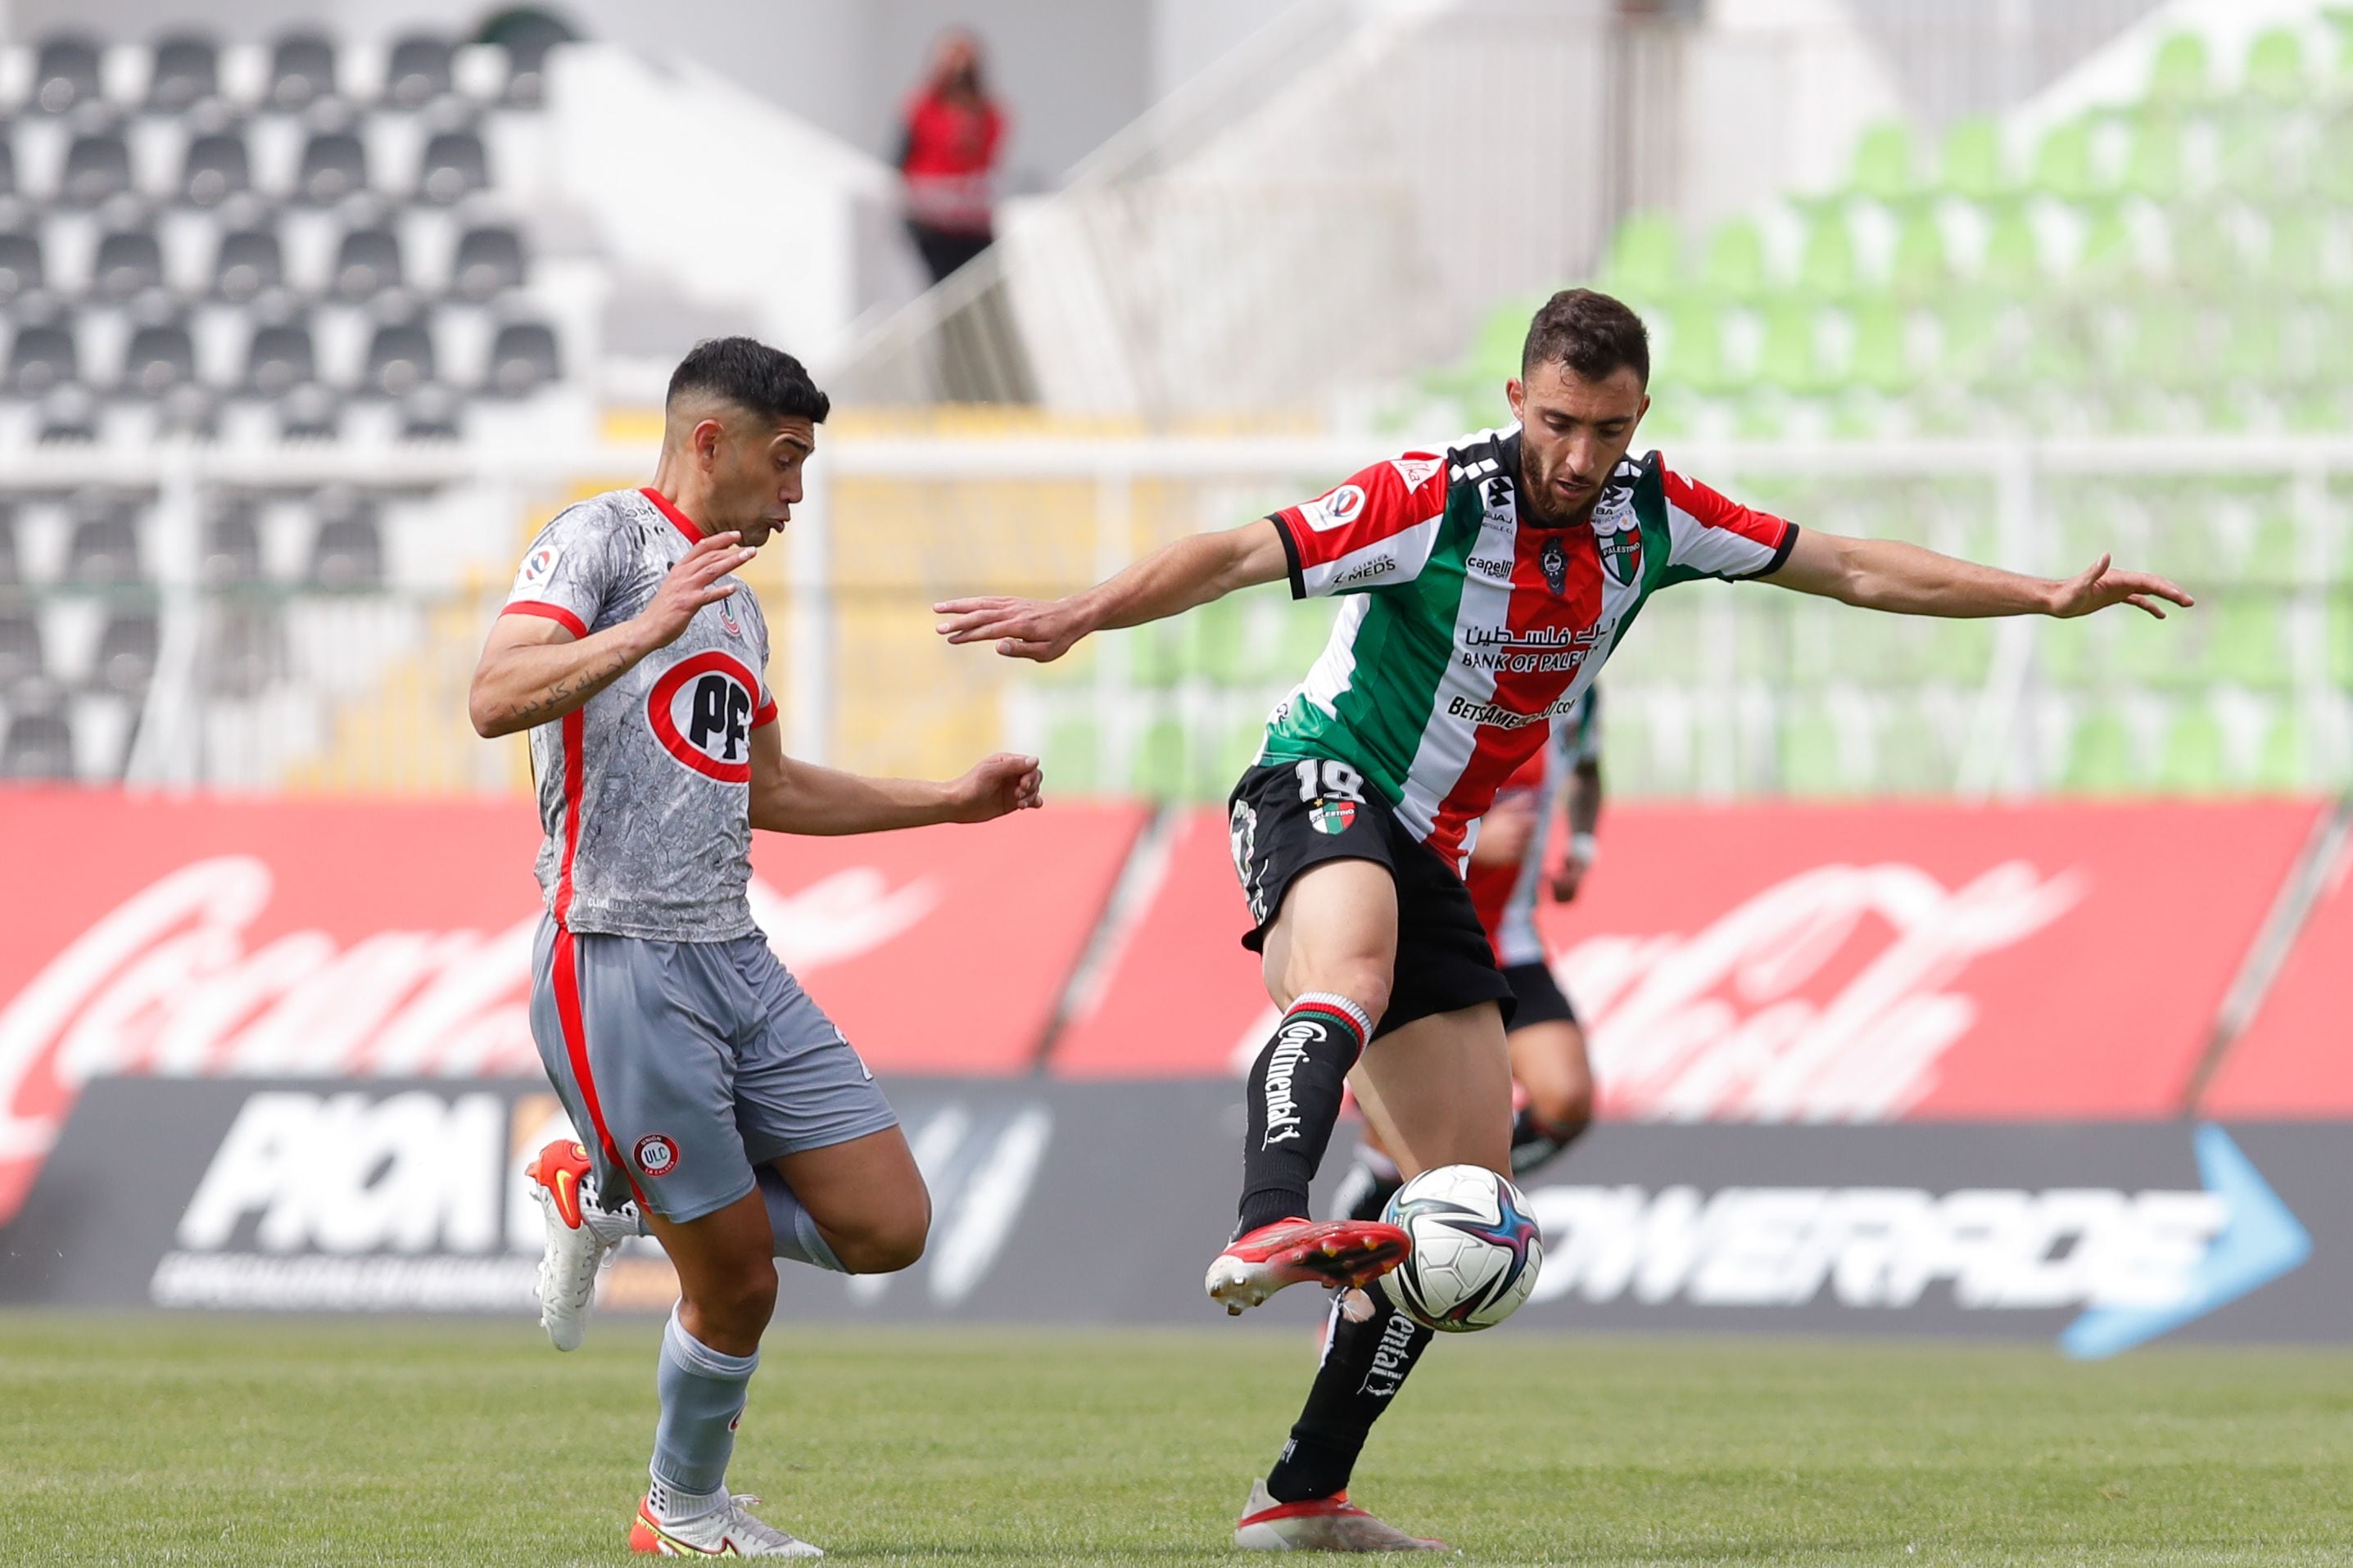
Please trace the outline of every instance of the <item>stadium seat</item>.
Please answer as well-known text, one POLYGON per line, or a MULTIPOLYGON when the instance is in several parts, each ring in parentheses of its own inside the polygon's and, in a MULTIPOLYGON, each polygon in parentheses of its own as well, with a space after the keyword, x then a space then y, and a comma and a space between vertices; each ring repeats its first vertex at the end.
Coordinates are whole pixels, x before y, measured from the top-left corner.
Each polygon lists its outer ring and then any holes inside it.
POLYGON ((413 32, 397 38, 392 47, 385 74, 384 92, 385 102, 403 109, 415 110, 451 90, 454 45, 445 37, 435 33, 413 32))
POLYGON ((19 191, 13 143, 5 133, 5 121, 0 121, 0 197, 13 197, 19 191))
POLYGON ((2208 795, 2222 791, 2231 782, 2221 726, 2211 710, 2200 704, 2179 710, 2168 729, 2160 752, 2154 784, 2162 791, 2189 795, 2208 795))
POLYGON ((149 399, 160 398, 172 390, 195 379, 195 351, 186 326, 175 321, 142 326, 134 333, 125 355, 119 389, 149 399))
POLYGON ((250 504, 230 501, 206 520, 198 575, 212 587, 257 583, 264 576, 259 530, 250 504))
POLYGON ((2063 788, 2083 794, 2116 794, 2131 789, 2138 780, 2129 730, 2120 714, 2103 710, 2089 714, 2076 725, 2070 738, 2060 778, 2063 788))
POLYGON ((468 229, 459 242, 450 273, 450 290, 455 297, 474 303, 485 302, 503 291, 522 286, 525 274, 523 249, 519 232, 512 225, 483 225, 468 229))
POLYGON ((21 397, 38 398, 54 387, 78 379, 78 358, 74 340, 69 326, 62 323, 31 324, 19 325, 10 347, 7 384, 10 391, 21 397))
POLYGON ((2203 102, 2210 95, 2208 52, 2204 40, 2193 33, 2174 33, 2161 43, 2153 60, 2147 96, 2152 104, 2180 109, 2203 102))
POLYGON ((115 197, 129 194, 132 186, 129 148, 120 131, 108 130, 78 134, 69 145, 57 198, 59 206, 90 210, 115 197))
POLYGON ((1189 743, 1184 724, 1176 718, 1161 716, 1147 724, 1138 741, 1131 761, 1130 792, 1149 798, 1165 801, 1181 797, 1189 773, 1189 743))
POLYGON ((1894 204, 1911 195, 1914 189, 1912 137, 1909 126, 1901 121, 1886 121, 1869 126, 1858 140, 1850 179, 1850 188, 1854 195, 1881 203, 1894 204))
POLYGON ((379 525, 372 509, 357 501, 322 502, 324 508, 314 541, 309 573, 310 580, 322 589, 351 590, 379 585, 383 577, 383 549, 379 525))
POLYGON ((151 229, 142 228, 107 234, 101 238, 91 269, 92 293, 99 298, 114 302, 125 302, 164 285, 164 264, 159 237, 151 229))
POLYGON ((45 279, 42 247, 37 234, 12 231, 0 233, 0 306, 10 305, 23 296, 42 289, 45 279))
POLYGON ((102 94, 100 69, 100 45, 94 38, 79 34, 57 34, 43 39, 37 47, 29 105, 46 115, 63 115, 81 104, 98 101, 102 94))
POLYGON ((342 401, 332 390, 315 381, 304 381, 292 384, 285 394, 275 400, 282 440, 331 440, 339 437, 343 410, 342 401))
POLYGON ((117 585, 136 582, 141 576, 139 539, 133 512, 130 503, 119 496, 87 492, 74 499, 64 575, 68 581, 91 585, 117 585))
POLYGON ((154 42, 145 108, 152 114, 180 114, 217 93, 217 42, 208 36, 189 31, 163 35, 154 42))
POLYGON ((273 49, 267 96, 270 104, 282 110, 300 110, 322 99, 332 99, 336 91, 335 51, 332 43, 322 34, 298 30, 280 37, 273 49))
POLYGON ((2122 181, 2124 191, 2161 204, 2179 198, 2184 188, 2184 128, 2179 120, 2168 116, 2143 118, 2134 127, 2132 142, 2122 181))
POLYGON ((1907 212, 1901 220, 1889 264, 1888 287, 1897 298, 1909 300, 1928 298, 1947 286, 1949 279, 1948 252, 1943 229, 1932 209, 1922 207, 1907 212))
POLYGON ((308 323, 297 321, 259 327, 249 342, 244 386, 248 392, 265 398, 276 398, 315 378, 315 358, 308 323))
POLYGON ((1826 208, 1815 214, 1805 241, 1797 281, 1799 289, 1829 300, 1843 300, 1855 291, 1859 282, 1852 235, 1842 210, 1826 208))
MULTIPOLYGON (((0 500, 0 585, 15 584, 22 581, 16 540, 16 518, 15 506, 0 500)), ((0 680, 0 686, 5 686, 5 680, 0 680)))
POLYGON ((2295 32, 2284 27, 2272 27, 2258 34, 2251 42, 2242 75, 2242 90, 2256 99, 2275 107, 2294 107, 2306 100, 2310 89, 2301 43, 2295 32))
POLYGON ((281 246, 274 229, 247 228, 225 232, 221 237, 216 260, 212 290, 215 297, 229 303, 247 304, 264 294, 282 288, 284 279, 281 246))
MULTIPOLYGON (((1616 229, 1601 281, 1605 289, 1622 299, 1645 300, 1663 299, 1672 294, 1681 283, 1681 237, 1672 216, 1661 213, 1634 213, 1623 219, 1616 229)), ((1525 331, 1525 317, 1519 323, 1525 331)))
POLYGON ((395 231, 386 226, 352 229, 342 237, 332 275, 332 293, 348 302, 361 302, 403 283, 403 272, 399 240, 395 231))
POLYGON ((311 205, 330 206, 368 186, 364 148, 356 134, 346 131, 323 131, 313 133, 304 149, 296 184, 297 198, 311 205))
POLYGON ((86 385, 71 381, 58 384, 39 398, 36 412, 37 439, 43 444, 91 442, 97 437, 100 408, 98 398, 86 385))
POLYGON ((23 605, 0 602, 0 697, 42 673, 45 667, 42 632, 37 616, 23 605))
POLYGON ((90 674, 93 687, 124 696, 136 696, 144 692, 152 680, 161 647, 158 617, 151 611, 122 611, 110 616, 100 634, 90 674))
POLYGON ((549 55, 572 37, 561 24, 546 13, 533 9, 522 9, 509 12, 498 19, 495 41, 504 46, 509 60, 509 72, 503 96, 508 103, 518 107, 537 108, 545 100, 545 72, 549 55))
POLYGON ((388 321, 377 328, 368 348, 363 382, 365 391, 397 399, 435 378, 434 345, 427 324, 421 317, 406 321, 388 321))
POLYGON ((282 663, 282 628, 275 612, 267 607, 232 601, 220 606, 208 619, 198 662, 199 682, 209 694, 230 699, 249 697, 261 691, 282 663))
POLYGON ((511 322, 499 329, 491 353, 485 391, 505 397, 524 397, 558 380, 560 374, 556 343, 552 329, 540 322, 511 322))
POLYGON ((188 205, 201 208, 216 206, 231 196, 251 191, 251 164, 243 135, 225 130, 192 137, 185 153, 178 194, 188 205))
POLYGON ((454 390, 438 384, 422 384, 399 402, 399 435, 404 440, 438 440, 458 438, 461 433, 464 401, 454 390))
POLYGON ((72 778, 76 772, 73 734, 64 713, 55 707, 24 706, 21 696, 12 703, 5 738, 0 740, 0 775, 19 779, 60 781, 72 778))
POLYGON ((1754 220, 1736 217, 1718 226, 1711 237, 1702 279, 1703 285, 1718 298, 1736 301, 1748 301, 1765 291, 1767 285, 1766 258, 1762 233, 1754 220))
POLYGON ((1999 127, 1989 116, 1968 116, 1957 121, 1947 131, 1940 155, 1938 174, 1940 187, 1949 194, 1974 203, 1989 203, 2008 194, 2011 185, 1999 127))
POLYGON ((487 154, 479 134, 471 130, 444 132, 430 138, 421 157, 416 189, 421 198, 435 205, 449 205, 486 188, 490 183, 487 154))

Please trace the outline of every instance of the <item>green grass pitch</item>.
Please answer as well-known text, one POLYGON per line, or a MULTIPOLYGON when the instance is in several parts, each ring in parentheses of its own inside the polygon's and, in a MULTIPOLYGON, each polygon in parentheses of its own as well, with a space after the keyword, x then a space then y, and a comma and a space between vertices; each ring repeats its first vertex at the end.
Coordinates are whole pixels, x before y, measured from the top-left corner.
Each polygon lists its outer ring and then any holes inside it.
MULTIPOLYGON (((1400 1525, 1449 1539, 1474 1561, 1610 1564, 2353 1563, 2353 1354, 2158 1349, 2103 1365, 2070 1365, 2044 1348, 1562 1337, 1506 1331, 1436 1346, 1367 1451, 1355 1496, 1400 1525)), ((654 1324, 600 1321, 583 1352, 559 1357, 528 1323, 0 1315, 0 1561, 50 1563, 608 1563, 620 1562, 651 1429, 654 1324)), ((730 1479, 770 1500, 769 1516, 849 1561, 885 1563, 1235 1562, 1227 1530, 1247 1486, 1277 1447, 1313 1363, 1313 1344, 1292 1332, 816 1331, 782 1323, 769 1337, 730 1479)))

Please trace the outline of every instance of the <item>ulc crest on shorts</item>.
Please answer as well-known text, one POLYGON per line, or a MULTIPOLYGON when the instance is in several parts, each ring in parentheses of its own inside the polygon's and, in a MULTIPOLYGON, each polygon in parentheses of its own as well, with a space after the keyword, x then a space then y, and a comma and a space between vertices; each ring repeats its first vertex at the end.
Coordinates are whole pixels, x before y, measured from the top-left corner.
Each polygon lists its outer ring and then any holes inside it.
POLYGON ((659 1177, 670 1173, 677 1168, 680 1161, 680 1153, 677 1144, 668 1136, 659 1133, 649 1133, 638 1140, 632 1149, 632 1158, 640 1172, 649 1177, 659 1177))

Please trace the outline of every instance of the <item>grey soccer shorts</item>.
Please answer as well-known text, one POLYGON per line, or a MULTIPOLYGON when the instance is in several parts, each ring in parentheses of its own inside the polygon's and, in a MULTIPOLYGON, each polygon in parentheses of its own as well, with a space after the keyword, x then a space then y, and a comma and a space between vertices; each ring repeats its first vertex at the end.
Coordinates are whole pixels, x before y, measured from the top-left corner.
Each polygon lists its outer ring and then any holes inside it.
POLYGON ((628 1194, 653 1213, 681 1224, 717 1211, 754 1190, 755 1167, 778 1157, 836 1144, 894 1127, 897 1119, 861 1059, 756 934, 721 942, 670 942, 565 931, 547 919, 535 938, 530 1023, 543 1062, 595 1163, 599 1199, 615 1207, 628 1194))

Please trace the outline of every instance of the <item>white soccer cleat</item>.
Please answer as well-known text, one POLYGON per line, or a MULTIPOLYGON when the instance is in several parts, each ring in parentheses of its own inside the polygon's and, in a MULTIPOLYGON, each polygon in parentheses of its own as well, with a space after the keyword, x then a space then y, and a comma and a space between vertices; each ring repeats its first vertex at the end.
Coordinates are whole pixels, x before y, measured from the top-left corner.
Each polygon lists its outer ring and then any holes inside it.
POLYGON ((642 1500, 628 1535, 632 1552, 670 1556, 744 1557, 766 1556, 817 1558, 826 1555, 820 1548, 766 1524, 748 1511, 762 1500, 754 1495, 727 1496, 720 1507, 686 1521, 666 1523, 657 1520, 649 1503, 642 1500))
POLYGON ((557 1351, 573 1351, 582 1342, 598 1270, 619 1242, 642 1231, 633 1205, 616 1215, 595 1205, 588 1186, 591 1165, 584 1145, 561 1139, 547 1144, 525 1169, 545 1223, 545 1239, 534 1291, 541 1307, 541 1322, 557 1351))
POLYGON ((1235 1526, 1234 1541, 1239 1549, 1259 1551, 1392 1552, 1451 1551, 1443 1542, 1409 1536, 1347 1501, 1345 1491, 1329 1498, 1284 1504, 1274 1500, 1261 1479, 1254 1481, 1245 1511, 1235 1526))

